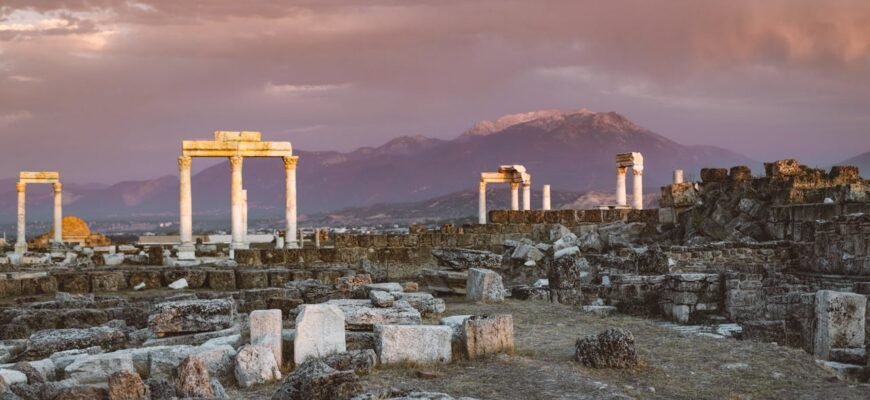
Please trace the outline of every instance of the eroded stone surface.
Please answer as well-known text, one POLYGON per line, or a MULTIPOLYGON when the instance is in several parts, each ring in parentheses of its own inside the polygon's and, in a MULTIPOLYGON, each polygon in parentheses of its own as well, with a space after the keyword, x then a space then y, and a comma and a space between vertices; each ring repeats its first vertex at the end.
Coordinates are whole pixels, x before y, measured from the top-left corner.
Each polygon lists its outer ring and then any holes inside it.
POLYGON ((466 288, 466 298, 471 301, 492 302, 500 302, 504 300, 504 294, 505 290, 502 281, 502 277, 496 272, 488 269, 474 268, 468 269, 468 278, 466 288))
POLYGON ((148 319, 149 328, 156 334, 177 333, 190 333, 212 331, 226 329, 233 325, 235 314, 235 302, 230 299, 216 299, 214 300, 192 300, 168 302, 158 304, 148 319))
POLYGON ((246 388, 256 385, 268 383, 277 381, 281 379, 281 374, 274 356, 270 348, 251 345, 247 345, 242 347, 236 356, 234 373, 239 386, 246 388))
POLYGON ((623 329, 613 328, 596 335, 592 335, 578 339, 575 345, 575 359, 585 365, 594 368, 616 368, 623 369, 637 367, 638 359, 634 344, 634 338, 631 332, 623 329))
POLYGON ((375 329, 377 353, 382 364, 390 364, 406 362, 423 364, 434 363, 448 363, 452 361, 451 339, 453 335, 453 329, 447 326, 421 325, 377 325, 375 329))

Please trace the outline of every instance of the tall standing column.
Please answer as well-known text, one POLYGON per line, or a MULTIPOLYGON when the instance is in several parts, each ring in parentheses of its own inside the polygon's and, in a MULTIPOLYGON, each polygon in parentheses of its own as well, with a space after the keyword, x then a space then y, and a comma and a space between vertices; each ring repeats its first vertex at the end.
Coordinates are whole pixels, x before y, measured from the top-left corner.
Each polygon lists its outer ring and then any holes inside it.
POLYGON ((248 244, 248 205, 247 190, 243 189, 241 192, 242 202, 242 228, 243 242, 248 244))
POLYGON ((242 249, 246 248, 244 241, 243 229, 242 195, 242 171, 243 157, 239 156, 231 156, 229 158, 231 169, 231 199, 232 221, 232 236, 231 249, 242 249))
POLYGON ((515 211, 519 210, 519 183, 511 183, 511 210, 515 211))
POLYGON ((684 174, 682 169, 675 169, 673 175, 673 183, 675 184, 679 184, 683 183, 684 179, 684 174))
POLYGON ((191 259, 195 257, 195 250, 192 233, 192 208, 191 185, 191 168, 192 158, 188 156, 180 156, 178 160, 180 184, 179 183, 180 217, 179 226, 180 244, 177 255, 179 259, 191 259))
POLYGON ((25 224, 26 194, 26 184, 19 182, 16 186, 18 196, 17 221, 17 238, 15 246, 15 252, 19 254, 23 254, 27 252, 27 248, 25 224))
POLYGON ((54 195, 54 237, 53 241, 58 245, 61 245, 63 243, 62 232, 62 183, 53 183, 54 195))
POLYGON ((617 167, 616 193, 617 206, 627 206, 626 186, 625 177, 626 177, 627 167, 617 167))
POLYGON ((296 168, 298 161, 298 156, 283 157, 285 169, 285 215, 286 223, 285 248, 297 248, 299 244, 296 239, 297 225, 297 205, 296 182, 296 168))
POLYGON ((543 185, 542 196, 543 200, 542 209, 545 210, 550 210, 551 208, 550 186, 551 185, 543 185))
POLYGON ((479 218, 478 220, 479 224, 486 224, 486 218, 487 220, 486 211, 486 182, 482 181, 479 184, 479 199, 478 210, 479 218))
POLYGON ((632 167, 633 177, 633 209, 643 209, 643 186, 642 182, 643 172, 643 167, 634 166, 632 167))
POLYGON ((523 185, 523 210, 527 210, 525 211, 531 210, 531 183, 529 182, 524 182, 523 185))

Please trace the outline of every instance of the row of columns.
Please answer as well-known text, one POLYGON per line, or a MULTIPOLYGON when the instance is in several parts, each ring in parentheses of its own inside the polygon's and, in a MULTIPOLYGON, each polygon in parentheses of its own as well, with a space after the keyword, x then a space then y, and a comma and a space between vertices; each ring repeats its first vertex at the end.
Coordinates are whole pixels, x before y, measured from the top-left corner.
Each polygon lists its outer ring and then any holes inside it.
MULTIPOLYGON (((480 224, 486 224, 486 191, 487 183, 482 180, 479 184, 479 198, 478 211, 480 224)), ((511 185, 511 210, 515 211, 519 211, 519 189, 520 183, 514 181, 511 185)), ((527 211, 531 209, 531 184, 523 184, 523 210, 527 211)), ((543 185, 543 210, 550 210, 550 185, 543 185)))
MULTIPOLYGON (((244 156, 230 156, 229 160, 231 171, 231 219, 232 223, 231 244, 231 250, 248 248, 247 237, 248 220, 247 215, 247 191, 243 189, 242 180, 242 171, 244 156)), ((179 258, 193 258, 195 250, 192 231, 191 163, 193 158, 187 156, 182 156, 178 158, 180 183, 180 237, 179 258)), ((294 234, 297 230, 296 167, 298 160, 298 156, 282 157, 285 169, 285 213, 286 225, 285 248, 297 248, 297 242, 294 234)))
MULTIPOLYGON (((643 185, 642 181, 644 168, 636 165, 631 167, 633 175, 633 190, 632 207, 636 209, 643 209, 643 185)), ((622 207, 627 207, 626 182, 626 174, 629 167, 623 166, 618 166, 617 169, 616 194, 617 200, 617 206, 622 207)))
MULTIPOLYGON (((26 239, 26 183, 22 182, 17 182, 16 187, 18 197, 17 212, 17 238, 15 246, 15 252, 19 254, 23 254, 27 252, 28 247, 26 239)), ((58 245, 63 243, 62 232, 62 183, 53 183, 54 197, 54 207, 53 242, 58 245)))

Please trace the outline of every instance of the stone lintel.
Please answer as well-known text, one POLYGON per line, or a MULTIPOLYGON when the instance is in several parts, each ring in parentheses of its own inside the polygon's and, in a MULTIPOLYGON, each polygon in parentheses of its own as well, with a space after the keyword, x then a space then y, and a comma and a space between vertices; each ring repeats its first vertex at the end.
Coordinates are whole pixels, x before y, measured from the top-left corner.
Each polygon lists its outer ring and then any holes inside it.
POLYGON ((19 181, 22 183, 59 183, 59 172, 39 172, 21 171, 19 177, 19 181))
POLYGON ((229 142, 233 141, 254 142, 261 142, 261 133, 254 131, 215 131, 214 136, 214 140, 218 142, 229 142))
POLYGON ((642 167, 643 163, 643 156, 638 152, 630 152, 628 153, 620 153, 616 155, 616 163, 618 167, 631 167, 636 165, 642 167))
POLYGON ((234 156, 249 157, 288 157, 292 156, 292 145, 288 142, 269 142, 247 141, 189 141, 185 140, 182 145, 182 156, 197 157, 230 157, 234 156))

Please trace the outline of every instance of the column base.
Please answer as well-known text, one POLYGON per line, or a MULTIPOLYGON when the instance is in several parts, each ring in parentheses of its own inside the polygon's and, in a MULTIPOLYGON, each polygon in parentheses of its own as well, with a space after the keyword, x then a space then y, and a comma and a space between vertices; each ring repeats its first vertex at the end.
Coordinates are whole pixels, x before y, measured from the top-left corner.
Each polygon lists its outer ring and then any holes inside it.
POLYGON ((183 243, 178 247, 177 254, 177 260, 195 260, 196 258, 195 252, 196 250, 194 243, 183 243))
POLYGON ((284 249, 297 249, 299 248, 299 244, 298 241, 291 241, 285 243, 284 249))
POLYGON ((231 243, 230 248, 234 250, 245 249, 249 249, 250 247, 248 243, 240 242, 235 242, 231 243))
POLYGON ((28 251, 28 247, 27 243, 16 243, 14 247, 14 249, 15 253, 20 254, 24 254, 28 251))

